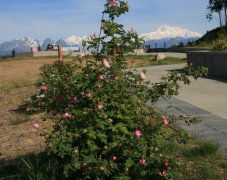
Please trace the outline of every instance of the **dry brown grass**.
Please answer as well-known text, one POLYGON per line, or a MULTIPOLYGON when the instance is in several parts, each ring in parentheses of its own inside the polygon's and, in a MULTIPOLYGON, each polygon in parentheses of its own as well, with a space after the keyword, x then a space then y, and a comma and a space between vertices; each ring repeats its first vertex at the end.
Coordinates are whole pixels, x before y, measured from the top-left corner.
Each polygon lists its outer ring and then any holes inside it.
POLYGON ((40 150, 43 139, 38 136, 33 130, 32 132, 31 126, 34 122, 41 121, 39 116, 35 115, 35 116, 30 117, 22 113, 19 113, 15 111, 18 107, 32 95, 36 90, 34 83, 39 77, 39 68, 44 64, 50 63, 54 62, 54 59, 35 59, 31 60, 13 60, 6 62, 0 62, 0 159, 7 159, 36 150, 40 150))

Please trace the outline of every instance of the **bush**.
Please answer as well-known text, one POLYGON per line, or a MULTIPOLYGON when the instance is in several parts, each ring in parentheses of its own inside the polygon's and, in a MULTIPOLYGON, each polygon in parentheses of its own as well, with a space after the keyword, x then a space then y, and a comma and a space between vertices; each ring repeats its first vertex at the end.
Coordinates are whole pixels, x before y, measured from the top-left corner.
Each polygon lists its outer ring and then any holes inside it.
MULTIPOLYGON (((130 69, 126 70, 125 54, 131 52, 143 43, 134 30, 125 31, 121 25, 114 22, 115 18, 128 11, 128 4, 120 0, 115 1, 107 1, 103 12, 104 18, 107 14, 107 19, 102 19, 101 33, 98 38, 95 33, 83 42, 84 47, 92 51, 95 60, 86 60, 86 63, 80 62, 69 63, 57 62, 51 65, 46 65, 41 68, 41 74, 42 78, 39 84, 40 89, 33 98, 33 112, 38 110, 53 114, 55 118, 55 123, 52 130, 48 135, 46 139, 48 147, 49 153, 53 155, 58 159, 59 163, 64 169, 65 176, 69 178, 86 179, 154 179, 165 178, 170 179, 174 177, 174 169, 175 163, 168 152, 164 153, 166 141, 172 140, 178 142, 185 138, 184 134, 180 139, 177 130, 172 133, 164 133, 170 129, 175 130, 175 119, 157 113, 145 104, 149 100, 155 102, 161 97, 169 97, 174 94, 177 94, 179 86, 177 82, 182 81, 186 84, 190 83, 188 76, 192 74, 196 78, 207 73, 203 68, 197 70, 189 65, 185 68, 185 73, 180 75, 175 72, 169 74, 163 77, 161 82, 156 84, 151 84, 145 81, 145 72, 137 72, 130 69)), ((38 128, 37 123, 33 128, 38 128)))
POLYGON ((213 49, 217 51, 222 51, 227 50, 227 38, 218 38, 217 40, 213 42, 213 49))
POLYGON ((218 37, 214 42, 213 40, 213 49, 217 51, 223 51, 227 50, 227 30, 224 28, 219 32, 218 37))

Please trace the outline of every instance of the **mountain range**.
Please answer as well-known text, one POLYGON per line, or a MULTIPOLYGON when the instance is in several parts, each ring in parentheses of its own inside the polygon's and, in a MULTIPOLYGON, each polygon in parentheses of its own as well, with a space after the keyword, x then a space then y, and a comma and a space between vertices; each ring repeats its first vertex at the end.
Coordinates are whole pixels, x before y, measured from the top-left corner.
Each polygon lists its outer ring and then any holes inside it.
POLYGON ((165 25, 161 25, 157 30, 153 32, 143 33, 139 36, 142 37, 143 37, 145 41, 145 45, 150 45, 151 48, 155 48, 155 47, 159 48, 163 48, 166 47, 166 48, 170 47, 174 45, 178 45, 182 42, 185 46, 188 42, 192 42, 195 41, 201 37, 202 35, 199 33, 190 31, 190 30, 178 27, 171 26, 165 25))
MULTIPOLYGON (((144 33, 140 34, 140 37, 143 37, 145 41, 145 45, 150 45, 151 48, 158 47, 156 48, 161 48, 165 47, 167 48, 174 45, 178 45, 180 43, 186 44, 190 42, 194 41, 201 37, 202 35, 196 32, 193 32, 187 29, 165 25, 161 25, 156 31, 152 32, 144 33)), ((42 49, 40 50, 45 50, 48 44, 50 43, 57 47, 58 44, 62 44, 64 46, 81 46, 82 40, 82 39, 87 37, 89 36, 84 36, 80 37, 76 36, 71 36, 65 39, 60 39, 56 41, 50 38, 46 38, 43 42, 42 45, 38 40, 26 37, 20 39, 16 39, 11 41, 4 42, 0 44, 0 55, 9 55, 11 54, 13 49, 17 52, 30 52, 32 47, 39 47, 42 49)))

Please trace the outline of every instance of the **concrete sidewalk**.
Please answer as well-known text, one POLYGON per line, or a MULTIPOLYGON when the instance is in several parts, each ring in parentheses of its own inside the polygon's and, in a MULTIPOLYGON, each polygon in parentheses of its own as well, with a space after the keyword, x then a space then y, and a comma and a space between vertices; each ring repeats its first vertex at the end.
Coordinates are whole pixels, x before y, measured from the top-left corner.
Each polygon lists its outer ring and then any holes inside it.
POLYGON ((179 58, 182 59, 187 58, 187 57, 186 53, 182 53, 172 52, 153 52, 151 53, 139 53, 136 55, 157 55, 158 53, 162 53, 163 54, 167 57, 179 58))
POLYGON ((166 114, 183 115, 190 115, 199 119, 201 122, 197 124, 193 124, 189 126, 181 120, 180 123, 181 127, 195 135, 200 138, 205 140, 209 140, 220 145, 220 149, 226 156, 227 154, 227 120, 218 116, 214 114, 197 107, 173 97, 174 98, 168 99, 163 99, 158 102, 154 105, 162 111, 168 113, 166 114))
MULTIPOLYGON (((203 121, 196 125, 189 126, 182 124, 182 127, 196 135, 204 139, 211 140, 216 142, 220 144, 222 151, 227 155, 227 85, 226 80, 218 80, 206 78, 201 78, 196 81, 193 78, 191 85, 187 86, 182 85, 179 95, 168 100, 161 100, 155 105, 160 109, 169 113, 178 114, 184 114, 191 115, 197 117, 203 121)), ((172 65, 156 66, 143 68, 139 68, 136 70, 140 71, 144 68, 147 72, 146 75, 146 79, 152 82, 159 82, 160 77, 165 74, 172 70, 176 69, 181 69, 184 67, 184 63, 179 65, 172 65)))
MULTIPOLYGON (((227 120, 227 83, 223 80, 218 80, 206 78, 200 78, 197 80, 191 79, 191 84, 188 86, 180 83, 181 87, 179 91, 179 95, 174 98, 176 98, 200 108, 212 113, 223 118, 227 120)), ((176 65, 172 65, 154 66, 142 68, 138 68, 137 70, 140 71, 145 70, 146 72, 146 80, 153 82, 159 82, 162 75, 164 75, 173 70, 178 70, 183 68, 185 64, 180 64, 176 65)))

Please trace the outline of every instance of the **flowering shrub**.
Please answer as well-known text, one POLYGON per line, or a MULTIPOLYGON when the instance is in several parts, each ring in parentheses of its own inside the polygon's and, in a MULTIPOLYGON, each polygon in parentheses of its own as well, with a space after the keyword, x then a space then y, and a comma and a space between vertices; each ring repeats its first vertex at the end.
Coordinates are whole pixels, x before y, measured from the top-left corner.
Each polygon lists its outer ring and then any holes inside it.
POLYGON ((222 51, 227 50, 227 37, 223 37, 221 38, 222 37, 219 38, 213 42, 213 49, 218 51, 222 51))
POLYGON ((80 179, 139 179, 144 178, 148 179, 173 178, 175 164, 173 158, 172 160, 165 148, 165 144, 167 140, 180 141, 180 138, 175 138, 175 134, 167 134, 162 130, 170 128, 174 130, 176 128, 174 119, 157 113, 145 104, 149 100, 155 102, 161 97, 169 97, 174 94, 177 94, 179 86, 177 82, 182 81, 186 84, 190 83, 188 76, 192 74, 196 78, 207 73, 203 68, 197 70, 188 65, 185 69, 185 73, 180 75, 175 72, 171 73, 167 76, 163 77, 161 82, 157 84, 151 84, 145 81, 146 77, 144 72, 138 72, 130 70, 126 70, 126 63, 123 54, 131 52, 143 43, 134 30, 125 31, 122 25, 115 23, 115 18, 128 11, 128 4, 121 0, 110 0, 106 2, 103 14, 102 24, 99 38, 95 34, 83 42, 84 47, 92 51, 95 61, 87 59, 85 64, 71 63, 56 62, 51 65, 46 65, 42 67, 41 72, 42 80, 39 84, 40 88, 38 92, 33 98, 33 110, 41 110, 55 115, 55 124, 52 131, 48 136, 46 140, 49 152, 58 158, 59 163, 63 166, 65 176, 80 179))

